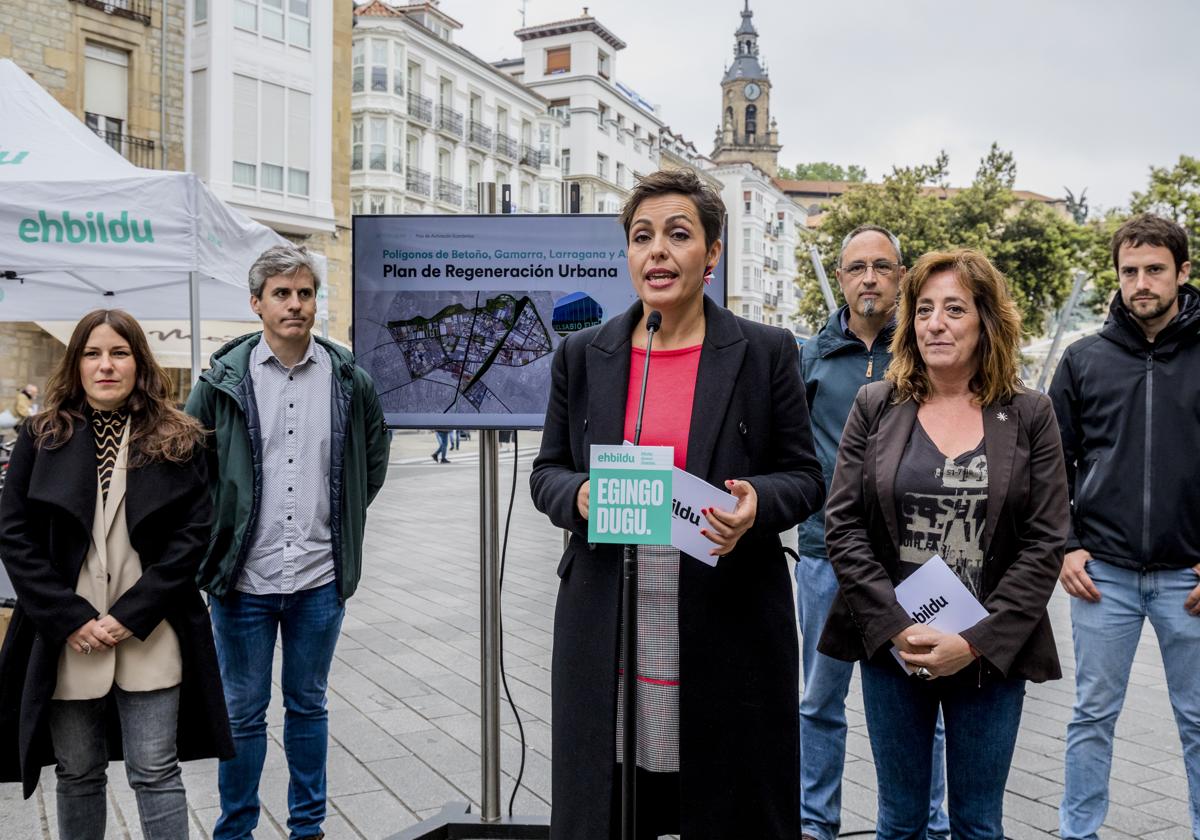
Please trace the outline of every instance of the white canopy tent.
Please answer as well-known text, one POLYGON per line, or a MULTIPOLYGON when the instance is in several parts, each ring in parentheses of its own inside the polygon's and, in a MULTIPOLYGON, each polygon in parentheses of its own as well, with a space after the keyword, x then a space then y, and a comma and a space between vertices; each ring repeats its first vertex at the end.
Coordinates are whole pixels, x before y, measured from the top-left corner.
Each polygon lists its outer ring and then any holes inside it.
POLYGON ((189 320, 193 377, 200 371, 200 319, 243 320, 250 316, 246 278, 251 262, 266 248, 286 241, 276 233, 223 204, 193 173, 146 170, 134 166, 76 118, 10 60, 0 60, 0 321, 74 320, 95 308, 121 308, 141 319, 189 320))

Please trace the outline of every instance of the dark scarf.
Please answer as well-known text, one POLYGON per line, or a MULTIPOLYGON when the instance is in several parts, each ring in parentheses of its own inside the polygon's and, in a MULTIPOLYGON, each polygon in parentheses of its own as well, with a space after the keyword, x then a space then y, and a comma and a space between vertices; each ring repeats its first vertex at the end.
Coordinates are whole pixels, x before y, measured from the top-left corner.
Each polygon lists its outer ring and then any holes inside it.
POLYGON ((90 412, 91 424, 96 448, 97 470, 103 496, 103 502, 107 503, 107 496, 121 441, 128 419, 128 413, 123 407, 109 412, 92 408, 90 412))

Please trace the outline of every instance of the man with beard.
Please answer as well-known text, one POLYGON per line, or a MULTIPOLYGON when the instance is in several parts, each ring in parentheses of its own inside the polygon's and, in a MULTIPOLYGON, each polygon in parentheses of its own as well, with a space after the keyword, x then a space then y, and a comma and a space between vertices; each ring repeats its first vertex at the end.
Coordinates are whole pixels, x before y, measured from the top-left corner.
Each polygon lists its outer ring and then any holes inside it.
POLYGON ((1064 794, 1060 810, 1060 834, 1063 839, 1095 838, 1106 816, 1114 732, 1145 618, 1149 618, 1159 642, 1169 695, 1182 741, 1193 835, 1200 838, 1200 662, 1200 487, 1195 480, 1196 453, 1200 447, 1200 295, 1187 281, 1190 269, 1187 234, 1179 224, 1145 213, 1119 227, 1111 244, 1120 287, 1103 330, 1068 347, 1056 371, 1050 393, 1060 426, 1072 494, 1072 527, 1060 580, 1071 601, 1077 699, 1067 733, 1064 794))
MULTIPOLYGON (((827 493, 832 480, 842 431, 860 386, 882 379, 891 360, 890 343, 894 329, 898 286, 905 273, 899 240, 884 227, 868 224, 853 229, 842 241, 836 277, 847 303, 832 313, 824 328, 803 346, 801 364, 816 452, 823 468, 827 493)), ((799 527, 799 560, 795 568, 804 686, 800 709, 801 820, 804 837, 813 840, 835 840, 840 830, 841 792, 847 733, 845 703, 854 665, 817 652, 817 643, 839 586, 826 552, 824 510, 817 511, 799 527)), ((928 838, 948 837, 949 821, 941 806, 944 790, 942 730, 939 724, 935 745, 934 772, 928 838)))

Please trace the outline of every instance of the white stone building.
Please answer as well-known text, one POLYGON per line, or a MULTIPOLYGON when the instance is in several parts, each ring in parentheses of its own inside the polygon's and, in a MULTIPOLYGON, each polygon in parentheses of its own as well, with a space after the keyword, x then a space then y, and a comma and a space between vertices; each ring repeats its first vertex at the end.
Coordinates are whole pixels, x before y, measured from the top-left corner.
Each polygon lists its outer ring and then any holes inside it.
POLYGON ((522 58, 500 62, 496 65, 548 100, 551 111, 562 115, 566 121, 562 143, 562 179, 580 185, 581 213, 617 213, 637 174, 645 174, 658 169, 660 133, 663 124, 654 107, 639 96, 632 88, 617 81, 616 53, 626 44, 589 14, 577 18, 523 28, 514 33, 522 43, 522 58))
POLYGON ((482 181, 509 185, 515 213, 561 212, 560 142, 565 117, 551 112, 546 99, 453 41, 453 33, 463 25, 441 11, 435 1, 397 5, 376 0, 355 10, 352 67, 351 205, 354 213, 477 213, 477 185, 482 181))
POLYGON ((336 222, 332 196, 334 36, 333 4, 324 0, 191 0, 187 90, 189 122, 187 167, 200 176, 219 197, 253 218, 281 232, 299 237, 334 233, 336 222))
POLYGON ((728 235, 726 243, 726 259, 728 267, 728 306, 734 313, 750 319, 798 331, 804 330, 797 316, 796 279, 797 275, 796 250, 800 242, 798 230, 805 225, 806 213, 780 191, 771 178, 754 164, 747 162, 717 163, 710 173, 722 183, 721 195, 728 212, 728 235))

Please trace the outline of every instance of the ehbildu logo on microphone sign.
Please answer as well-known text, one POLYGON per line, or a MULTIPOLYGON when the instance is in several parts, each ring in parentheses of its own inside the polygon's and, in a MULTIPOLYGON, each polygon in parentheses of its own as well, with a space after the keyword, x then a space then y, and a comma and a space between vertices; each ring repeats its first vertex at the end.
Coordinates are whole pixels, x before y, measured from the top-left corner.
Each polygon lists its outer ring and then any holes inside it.
POLYGON ((592 446, 590 452, 590 479, 588 540, 595 543, 628 543, 644 545, 671 545, 673 447, 592 446))

